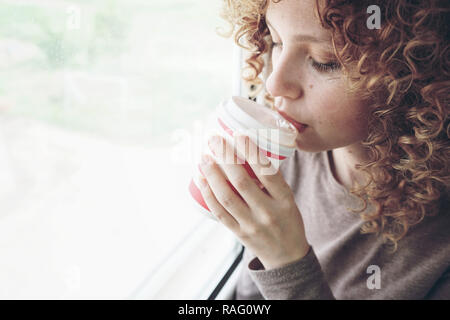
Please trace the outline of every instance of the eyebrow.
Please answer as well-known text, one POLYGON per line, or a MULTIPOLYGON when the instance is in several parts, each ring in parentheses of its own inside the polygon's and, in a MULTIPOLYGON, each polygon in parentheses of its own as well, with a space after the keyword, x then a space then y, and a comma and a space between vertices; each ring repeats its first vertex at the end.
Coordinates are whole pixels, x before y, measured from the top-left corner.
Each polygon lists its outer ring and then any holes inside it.
MULTIPOLYGON (((305 34, 298 34, 294 36, 293 39, 299 42, 308 42, 325 43, 329 44, 331 40, 329 39, 322 39, 315 37, 311 35, 305 34)), ((271 24, 266 16, 265 18, 266 24, 274 30, 276 30, 271 24)))

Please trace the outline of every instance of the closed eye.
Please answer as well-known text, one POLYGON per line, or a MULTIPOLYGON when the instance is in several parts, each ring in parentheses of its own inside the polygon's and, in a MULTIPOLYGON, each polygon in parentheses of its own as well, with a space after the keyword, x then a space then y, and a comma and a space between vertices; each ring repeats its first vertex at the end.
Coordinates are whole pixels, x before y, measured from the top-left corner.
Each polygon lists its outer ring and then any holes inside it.
POLYGON ((311 58, 313 67, 319 71, 320 72, 331 72, 339 70, 341 67, 341 65, 337 62, 322 63, 318 62, 311 58))
MULTIPOLYGON (((341 67, 340 63, 336 62, 332 62, 322 63, 317 61, 310 57, 312 66, 318 71, 322 73, 329 72, 333 72, 339 70, 341 67)), ((271 44, 271 49, 280 48, 282 47, 282 43, 272 41, 271 44)))

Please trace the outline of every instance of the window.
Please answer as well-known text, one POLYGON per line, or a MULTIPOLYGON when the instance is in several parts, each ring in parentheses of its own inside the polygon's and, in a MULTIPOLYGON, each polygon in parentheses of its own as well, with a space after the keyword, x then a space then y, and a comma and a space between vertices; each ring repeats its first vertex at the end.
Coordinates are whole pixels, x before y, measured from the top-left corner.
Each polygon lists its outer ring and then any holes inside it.
POLYGON ((236 93, 238 73, 229 67, 240 63, 232 39, 225 39, 216 34, 216 27, 227 27, 219 17, 220 2, 196 0, 104 0, 78 1, 50 0, 45 1, 1 0, 0 13, 0 171, 0 299, 87 299, 208 298, 242 250, 233 235, 223 227, 198 213, 192 203, 187 190, 191 172, 190 158, 172 159, 171 153, 179 132, 195 135, 195 124, 202 121, 221 99, 236 93))

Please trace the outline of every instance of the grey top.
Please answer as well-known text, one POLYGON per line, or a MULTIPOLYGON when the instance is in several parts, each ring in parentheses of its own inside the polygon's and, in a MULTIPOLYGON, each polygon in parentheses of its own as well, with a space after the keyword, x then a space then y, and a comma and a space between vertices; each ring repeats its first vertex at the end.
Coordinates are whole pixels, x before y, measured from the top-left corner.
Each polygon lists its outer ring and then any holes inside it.
POLYGON ((373 234, 363 234, 359 231, 363 223, 358 213, 351 213, 347 208, 358 208, 363 204, 335 179, 331 171, 328 152, 309 153, 296 150, 293 156, 282 163, 280 169, 293 192, 304 222, 307 240, 311 246, 309 253, 303 258, 288 265, 273 270, 265 270, 257 258, 246 248, 235 293, 235 299, 450 299, 450 219, 447 205, 436 217, 427 217, 420 223, 410 228, 406 236, 399 241, 397 250, 393 255, 383 243, 381 238, 373 234))

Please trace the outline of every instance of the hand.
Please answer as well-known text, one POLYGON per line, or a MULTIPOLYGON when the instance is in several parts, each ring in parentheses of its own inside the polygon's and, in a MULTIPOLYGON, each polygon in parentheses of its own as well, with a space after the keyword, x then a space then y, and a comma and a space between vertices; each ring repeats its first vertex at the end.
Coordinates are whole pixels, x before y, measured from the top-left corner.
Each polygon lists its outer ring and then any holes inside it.
POLYGON ((293 193, 279 170, 272 170, 273 174, 263 174, 271 171, 267 167, 273 166, 266 157, 248 137, 242 136, 236 138, 237 156, 233 147, 220 136, 213 136, 209 141, 209 145, 225 174, 220 170, 219 165, 212 157, 204 155, 200 167, 204 177, 200 190, 208 207, 221 223, 233 232, 247 248, 257 256, 265 269, 274 269, 303 258, 310 249, 306 239, 302 217, 294 199, 293 193), (246 160, 264 187, 265 191, 260 188, 255 180, 251 178, 242 165, 242 159, 246 160), (236 194, 228 184, 227 178, 240 194, 240 196, 236 194), (233 161, 229 161, 231 153, 233 161))

